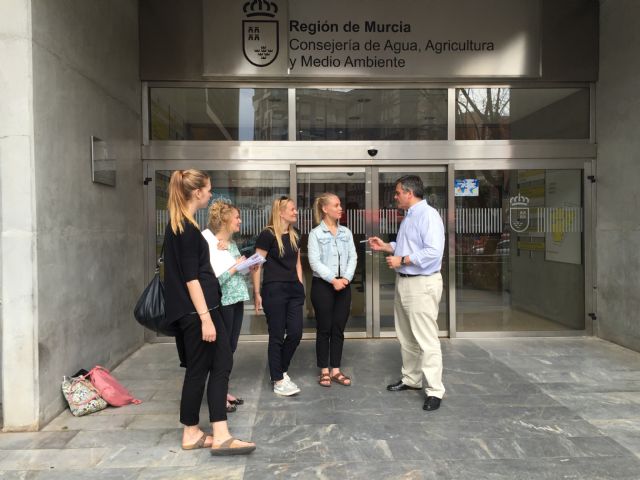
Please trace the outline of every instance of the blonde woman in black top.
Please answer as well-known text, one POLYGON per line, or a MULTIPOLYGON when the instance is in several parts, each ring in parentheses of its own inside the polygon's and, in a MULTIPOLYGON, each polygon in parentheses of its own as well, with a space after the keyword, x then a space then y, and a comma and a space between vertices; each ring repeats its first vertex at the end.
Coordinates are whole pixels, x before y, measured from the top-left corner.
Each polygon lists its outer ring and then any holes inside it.
POLYGON ((256 312, 263 308, 267 319, 269 336, 268 353, 271 380, 274 384, 273 390, 277 395, 288 396, 298 394, 300 390, 287 373, 292 358, 302 337, 303 309, 305 295, 302 279, 302 270, 299 247, 299 235, 293 226, 297 219, 297 210, 295 204, 291 198, 284 196, 273 202, 270 223, 261 233, 256 242, 256 252, 265 258, 262 288, 260 290, 260 269, 256 270, 253 274, 254 295, 256 312))
POLYGON ((211 448, 211 455, 225 455, 246 454, 255 450, 255 444, 233 438, 227 427, 226 402, 229 374, 232 364, 232 353, 222 320, 218 311, 221 297, 220 286, 211 266, 208 244, 200 232, 195 216, 197 210, 206 207, 211 197, 211 182, 206 174, 197 170, 179 170, 172 173, 169 185, 168 207, 170 220, 165 232, 165 297, 167 321, 174 321, 180 332, 176 337, 186 368, 180 405, 180 421, 184 426, 182 440, 182 449, 211 448), (199 412, 205 385, 213 436, 206 435, 199 429, 199 412))

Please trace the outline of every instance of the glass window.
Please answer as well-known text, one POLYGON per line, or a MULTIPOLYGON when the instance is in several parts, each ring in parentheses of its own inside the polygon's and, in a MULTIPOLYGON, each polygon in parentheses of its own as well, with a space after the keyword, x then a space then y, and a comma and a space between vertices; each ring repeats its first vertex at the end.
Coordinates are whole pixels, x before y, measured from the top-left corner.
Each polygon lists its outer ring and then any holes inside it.
POLYGON ((447 89, 417 90, 406 90, 402 89, 386 90, 348 89, 334 88, 332 89, 297 89, 296 94, 296 104, 297 140, 447 140, 447 89))
MULTIPOLYGON (((269 221, 270 205, 275 198, 289 194, 289 170, 277 171, 263 170, 265 171, 208 171, 212 185, 212 201, 218 198, 228 199, 239 209, 242 221, 239 233, 233 237, 241 253, 247 257, 254 253, 257 236, 265 227, 269 221)), ((156 171, 155 183, 156 201, 156 256, 159 256, 164 240, 164 231, 169 220, 167 208, 168 185, 172 170, 156 171)), ((245 279, 248 285, 250 300, 245 303, 244 317, 241 334, 267 334, 267 326, 263 315, 256 315, 253 305, 253 289, 249 275, 245 279)), ((196 218, 202 230, 208 227, 208 208, 196 211, 196 218)))
POLYGON ((288 140, 288 89, 247 88, 243 89, 182 88, 151 88, 149 95, 150 121, 150 140, 286 140, 288 140))
POLYGON ((589 139, 590 116, 588 88, 552 88, 536 89, 491 87, 493 88, 468 88, 456 89, 456 140, 545 139, 589 139))
POLYGON ((456 247, 456 304, 457 330, 463 332, 492 331, 544 331, 583 330, 585 326, 583 228, 583 179, 581 170, 477 170, 473 171, 456 171, 455 187, 456 247))

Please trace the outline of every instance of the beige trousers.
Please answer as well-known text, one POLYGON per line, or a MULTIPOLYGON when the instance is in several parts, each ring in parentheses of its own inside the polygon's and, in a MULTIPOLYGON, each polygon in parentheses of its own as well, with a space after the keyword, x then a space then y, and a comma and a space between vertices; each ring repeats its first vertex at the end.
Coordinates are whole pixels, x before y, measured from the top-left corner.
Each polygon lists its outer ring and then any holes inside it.
POLYGON ((423 384, 422 380, 423 374, 427 384, 425 389, 427 396, 442 398, 446 390, 442 382, 442 373, 443 369, 441 347, 438 335, 437 317, 443 287, 441 273, 429 276, 403 277, 397 276, 394 304, 395 328, 401 346, 402 362, 402 382, 408 386, 420 388, 423 384))

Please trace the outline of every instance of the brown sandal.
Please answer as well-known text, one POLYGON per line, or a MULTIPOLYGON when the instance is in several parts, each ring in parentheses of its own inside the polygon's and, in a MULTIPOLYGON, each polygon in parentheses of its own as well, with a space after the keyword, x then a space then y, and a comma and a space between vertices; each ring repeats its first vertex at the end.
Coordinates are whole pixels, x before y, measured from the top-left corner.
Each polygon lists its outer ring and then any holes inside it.
POLYGON ((202 434, 198 441, 193 444, 183 444, 182 447, 183 450, 191 450, 205 448, 211 448, 213 442, 206 443, 207 438, 212 438, 212 436, 202 432, 202 434))
POLYGON ((341 372, 338 372, 338 373, 330 377, 332 381, 334 381, 339 384, 345 386, 350 386, 351 384, 351 378, 346 376, 341 372))
POLYGON ((321 373, 318 380, 319 385, 320 385, 324 387, 330 387, 331 385, 331 378, 329 374, 330 373, 321 373))
POLYGON ((233 442, 240 442, 236 439, 231 437, 218 446, 212 445, 210 452, 212 456, 240 455, 252 453, 256 449, 256 445, 254 444, 242 447, 235 444, 235 447, 233 442))

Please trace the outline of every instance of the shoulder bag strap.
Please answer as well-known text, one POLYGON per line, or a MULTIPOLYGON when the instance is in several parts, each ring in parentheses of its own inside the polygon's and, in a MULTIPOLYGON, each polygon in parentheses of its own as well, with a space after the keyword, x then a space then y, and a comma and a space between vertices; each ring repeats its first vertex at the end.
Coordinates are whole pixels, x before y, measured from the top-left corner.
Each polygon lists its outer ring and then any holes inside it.
POLYGON ((156 265, 156 269, 155 273, 159 273, 161 265, 163 264, 164 258, 165 241, 163 239, 163 242, 159 258, 157 260, 156 265))

